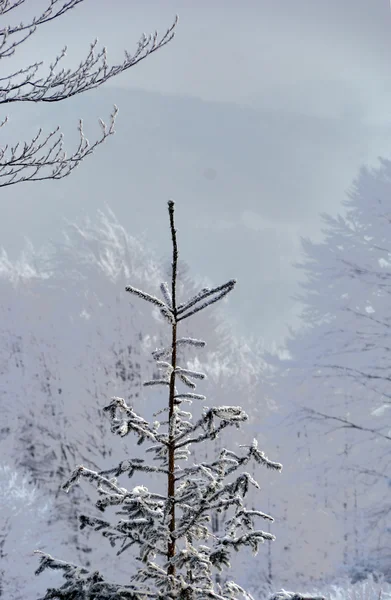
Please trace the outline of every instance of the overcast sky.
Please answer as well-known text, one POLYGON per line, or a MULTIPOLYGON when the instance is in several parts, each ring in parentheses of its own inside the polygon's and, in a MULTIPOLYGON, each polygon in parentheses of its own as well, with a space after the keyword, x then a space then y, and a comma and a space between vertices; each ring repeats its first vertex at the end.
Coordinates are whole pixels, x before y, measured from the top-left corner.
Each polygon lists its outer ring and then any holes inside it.
MULTIPOLYGON (((159 247, 165 238, 156 234, 157 222, 144 220, 150 208, 165 210, 165 201, 171 196, 181 204, 185 257, 195 272, 219 283, 222 276, 237 276, 242 288, 230 305, 239 330, 264 336, 267 344, 282 340, 288 324, 297 324, 293 299, 298 273, 290 264, 300 256, 299 235, 320 238, 320 211, 336 213, 361 165, 375 163, 379 155, 391 157, 391 14, 388 0, 147 0, 88 0, 58 21, 41 28, 7 65, 19 68, 32 58, 50 61, 64 44, 68 45, 67 64, 74 65, 84 56, 93 37, 108 47, 110 60, 117 61, 125 47, 132 52, 142 31, 164 30, 178 13, 180 19, 175 39, 168 46, 90 96, 53 107, 18 107, 8 111, 12 119, 6 135, 57 119, 71 141, 76 117, 106 116, 114 100, 119 106, 118 135, 65 182, 30 184, 2 190, 3 216, 0 222, 0 239, 11 254, 23 246, 23 235, 38 243, 59 236, 61 217, 78 218, 81 207, 90 215, 107 200, 132 234, 142 229, 159 247), (133 156, 122 169, 120 152, 133 156), (147 213, 137 208, 141 198, 147 213), (193 234, 202 242, 195 245, 193 234)), ((23 16, 45 1, 27 0, 23 16)))
MULTIPOLYGON (((223 102, 235 102, 254 107, 269 106, 320 115, 339 115, 353 110, 364 118, 375 122, 389 114, 391 23, 389 0, 243 0, 214 0, 210 2, 187 0, 150 0, 143 2, 124 0, 86 0, 83 4, 44 33, 48 51, 54 52, 59 44, 68 44, 70 57, 78 59, 88 38, 98 37, 108 48, 113 59, 118 57, 124 45, 132 50, 140 32, 163 31, 178 13, 180 21, 175 42, 153 58, 112 82, 114 84, 223 102)), ((35 42, 42 45, 42 39, 37 36, 35 42)))

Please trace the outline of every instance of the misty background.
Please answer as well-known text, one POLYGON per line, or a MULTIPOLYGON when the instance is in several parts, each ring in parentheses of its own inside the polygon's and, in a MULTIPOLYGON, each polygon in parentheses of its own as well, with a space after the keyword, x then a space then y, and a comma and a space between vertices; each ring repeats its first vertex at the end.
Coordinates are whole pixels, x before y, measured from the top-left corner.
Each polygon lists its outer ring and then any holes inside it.
MULTIPOLYGON (((14 69, 43 58, 48 65, 67 43, 68 51, 64 66, 76 66, 95 37, 108 48, 110 64, 120 60, 124 48, 134 52, 141 32, 166 31, 178 12, 180 19, 175 38, 169 45, 102 88, 59 104, 13 105, 7 112, 11 121, 2 131, 2 139, 13 144, 42 128, 48 131, 60 123, 70 153, 76 147, 78 118, 83 117, 87 137, 94 139, 99 127, 97 117, 107 120, 114 103, 120 108, 115 135, 66 180, 3 187, 0 226, 0 243, 12 258, 17 256, 29 238, 36 247, 60 240, 65 220, 77 221, 108 205, 131 235, 141 236, 160 254, 169 257, 170 250, 166 219, 166 201, 172 197, 177 203, 177 218, 183 259, 190 265, 191 273, 217 284, 237 275, 240 284, 230 300, 228 309, 238 334, 256 335, 269 347, 282 342, 289 326, 298 327, 300 306, 294 299, 300 275, 292 264, 301 258, 300 236, 321 239, 320 212, 342 212, 341 203, 362 165, 377 165, 377 156, 391 156, 391 16, 389 0, 285 0, 207 1, 174 0, 141 2, 120 0, 89 0, 41 30, 21 47, 12 63, 14 69)), ((24 19, 27 7, 19 12, 24 19)))

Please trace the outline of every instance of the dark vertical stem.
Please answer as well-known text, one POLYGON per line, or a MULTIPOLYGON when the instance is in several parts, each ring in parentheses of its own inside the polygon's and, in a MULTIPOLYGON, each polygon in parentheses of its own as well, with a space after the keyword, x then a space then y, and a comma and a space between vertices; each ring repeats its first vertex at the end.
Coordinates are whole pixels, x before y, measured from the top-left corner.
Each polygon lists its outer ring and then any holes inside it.
MULTIPOLYGON (((345 543, 344 548, 343 559, 344 565, 348 565, 350 553, 349 542, 350 544, 349 527, 348 510, 349 502, 350 498, 349 498, 347 489, 345 486, 344 495, 343 509, 344 511, 343 515, 344 527, 344 541, 345 543)), ((349 452, 350 449, 348 441, 349 441, 347 429, 345 427, 344 431, 345 443, 344 449, 345 461, 345 465, 348 460, 349 452)), ((345 395, 345 418, 348 418, 349 412, 349 402, 347 397, 345 395)))
MULTIPOLYGON (((170 537, 168 541, 167 556, 169 562, 175 555, 175 539, 174 535, 175 529, 175 439, 174 416, 175 379, 177 340, 177 319, 176 296, 177 270, 178 252, 177 248, 176 231, 174 224, 174 202, 169 200, 168 205, 173 252, 172 265, 171 293, 172 297, 172 310, 174 317, 174 322, 172 325, 172 340, 171 347, 172 353, 171 358, 172 372, 170 377, 169 398, 169 430, 168 453, 168 498, 171 503, 170 508, 170 516, 169 525, 170 537)), ((167 572, 168 575, 175 575, 175 565, 169 564, 167 572)))
POLYGON ((358 513, 357 492, 357 488, 355 485, 354 492, 354 536, 355 550, 354 548, 355 556, 355 561, 357 565, 359 561, 359 546, 358 539, 359 541, 358 528, 358 513))
MULTIPOLYGON (((217 536, 220 532, 221 525, 220 522, 219 514, 217 511, 213 511, 211 518, 211 522, 212 532, 217 536)), ((220 456, 221 450, 221 438, 217 436, 215 444, 215 452, 217 456, 220 456)), ((222 576, 220 572, 221 571, 217 571, 215 576, 215 580, 217 585, 221 585, 222 581, 222 576)), ((208 457, 207 448, 205 454, 205 462, 207 462, 208 457)))
MULTIPOLYGON (((273 581, 272 557, 272 550, 271 541, 269 541, 268 544, 268 567, 267 580, 270 586, 272 585, 273 581)), ((268 512, 270 515, 270 497, 268 500, 268 512)), ((270 521, 268 521, 268 531, 270 534, 270 521)))

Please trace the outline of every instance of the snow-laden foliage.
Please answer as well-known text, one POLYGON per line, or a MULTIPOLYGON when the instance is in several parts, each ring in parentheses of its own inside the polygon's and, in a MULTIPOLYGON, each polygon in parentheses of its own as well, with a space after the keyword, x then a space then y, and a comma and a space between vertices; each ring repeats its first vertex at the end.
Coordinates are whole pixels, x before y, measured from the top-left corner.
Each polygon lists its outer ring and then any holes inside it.
MULTIPOLYGON (((124 290, 130 279, 136 287, 159 289, 159 282, 169 274, 142 241, 131 236, 110 211, 106 210, 77 224, 67 224, 63 238, 40 250, 28 245, 20 258, 12 260, 4 252, 0 261, 1 312, 0 327, 0 357, 2 373, 0 380, 0 403, 3 417, 0 427, 0 448, 2 455, 17 465, 18 470, 25 469, 31 481, 37 482, 56 506, 46 525, 49 535, 56 544, 51 546, 53 554, 79 561, 87 567, 89 562, 116 580, 126 581, 127 569, 121 567, 104 544, 96 545, 86 531, 78 533, 76 515, 89 507, 89 488, 73 487, 71 503, 59 489, 60 483, 75 464, 82 462, 88 469, 107 468, 121 460, 127 450, 127 438, 113 440, 101 412, 110 394, 122 396, 153 421, 161 399, 156 386, 153 395, 141 382, 154 374, 154 359, 149 358, 150 351, 162 344, 165 326, 158 314, 143 309, 145 304, 124 290), (151 337, 151 319, 156 333, 151 337)), ((222 310, 216 305, 180 323, 183 336, 208 338, 208 345, 200 352, 187 353, 185 369, 206 372, 207 378, 202 381, 202 393, 208 397, 224 397, 224 404, 237 404, 237 398, 250 416, 251 435, 259 435, 255 415, 262 424, 269 410, 262 385, 263 363, 256 351, 246 343, 233 337, 222 310)), ((255 593, 264 578, 266 546, 258 555, 253 569, 245 552, 238 554, 232 562, 235 579, 249 587, 255 593)), ((222 432, 213 445, 193 447, 197 460, 204 460, 227 443, 246 443, 246 433, 233 428, 222 432)), ((195 295, 197 287, 181 262, 178 274, 178 293, 195 295)), ((192 408, 197 419, 202 414, 202 402, 193 402, 192 408)), ((271 481, 277 479, 268 474, 263 484, 265 498, 271 481)), ((147 484, 146 476, 139 472, 140 484, 147 484)), ((249 490, 249 503, 256 505, 256 499, 249 490)), ((213 518, 214 526, 219 527, 216 514, 213 518)), ((141 449, 137 447, 134 451, 138 458, 141 449)))
MULTIPOLYGON (((14 468, 0 463, 0 598, 6 600, 23 600, 26 596, 26 590, 29 589, 29 597, 37 597, 40 587, 37 582, 31 581, 30 571, 34 568, 35 558, 32 551, 32 547, 39 545, 46 548, 51 544, 45 525, 53 509, 52 502, 47 500, 41 490, 28 483, 27 478, 22 476, 14 468)), ((51 580, 47 580, 48 585, 51 580)))
MULTIPOLYGON (((135 399, 142 389, 141 382, 147 361, 140 360, 140 350, 135 343, 144 344, 142 311, 132 311, 125 317, 125 302, 115 293, 110 296, 118 281, 126 281, 131 270, 136 281, 153 280, 157 269, 145 255, 139 243, 128 235, 111 214, 101 213, 97 222, 86 222, 83 227, 68 226, 64 242, 39 253, 30 248, 19 261, 13 262, 3 253, 1 282, 2 298, 2 316, 0 330, 2 375, 0 383, 0 400, 4 426, 0 440, 2 454, 13 459, 19 468, 26 470, 30 479, 41 486, 55 503, 57 518, 48 522, 53 538, 59 541, 57 551, 65 552, 61 545, 74 546, 77 533, 72 525, 85 500, 77 489, 70 504, 59 491, 59 482, 77 461, 83 460, 91 468, 99 463, 104 468, 111 453, 121 455, 123 449, 106 445, 107 432, 100 424, 99 414, 110 391, 125 394, 127 399, 135 399), (61 520, 61 535, 56 531, 61 520), (98 424, 93 430, 90 425, 92 421, 98 424)), ((92 553, 96 555, 99 550, 79 542, 75 545, 77 559, 92 553)), ((74 548, 69 557, 76 556, 74 548)))
POLYGON ((316 596, 309 594, 303 594, 295 592, 287 591, 283 589, 281 591, 273 595, 269 600, 325 600, 323 596, 316 596))
POLYGON ((390 355, 389 332, 391 321, 389 280, 391 261, 390 233, 391 195, 391 163, 382 160, 380 168, 373 171, 363 169, 346 203, 347 215, 335 217, 324 215, 325 239, 321 244, 303 240, 305 259, 301 266, 307 277, 300 299, 304 303, 303 319, 306 326, 301 332, 293 333, 286 346, 288 360, 270 360, 277 368, 275 396, 282 405, 289 389, 290 405, 285 412, 292 412, 289 427, 294 426, 301 437, 302 455, 306 455, 307 472, 318 481, 316 494, 318 505, 339 518, 339 537, 330 544, 323 539, 324 551, 329 555, 341 547, 343 572, 350 571, 353 577, 371 570, 381 570, 391 578, 389 541, 390 521, 389 483, 390 417, 390 355))
POLYGON ((92 571, 42 553, 38 574, 48 568, 62 571, 66 581, 61 588, 50 588, 43 598, 107 600, 113 598, 146 599, 232 600, 251 597, 243 588, 232 581, 216 582, 213 572, 229 568, 231 553, 247 546, 256 554, 260 544, 275 537, 258 526, 259 520, 274 521, 267 513, 249 508, 245 501, 249 488, 259 486, 254 478, 242 468, 252 462, 280 472, 281 464, 270 460, 259 448, 256 440, 235 450, 222 449, 212 460, 193 461, 192 446, 215 440, 224 429, 241 426, 249 417, 239 405, 205 406, 197 420, 192 418, 191 403, 205 402, 205 395, 195 392, 197 382, 205 379, 202 372, 188 368, 183 359, 186 349, 203 348, 204 340, 180 335, 180 323, 223 298, 234 288, 235 280, 213 288, 205 288, 185 301, 180 301, 177 295, 178 250, 174 220, 174 203, 170 200, 169 209, 173 254, 170 288, 165 282, 160 287, 162 298, 127 285, 126 291, 148 302, 157 308, 169 327, 171 335, 169 342, 153 352, 159 375, 146 382, 152 393, 160 388, 167 393, 168 400, 152 422, 142 416, 124 398, 114 397, 105 409, 110 421, 112 433, 123 438, 130 434, 136 437, 138 445, 146 445, 143 459, 129 455, 112 469, 96 470, 79 465, 62 486, 66 492, 83 479, 95 486, 98 496, 95 505, 102 517, 80 515, 80 529, 90 528, 102 534, 116 550, 117 557, 127 552, 130 547, 137 547, 137 560, 133 570, 129 564, 129 581, 127 585, 108 582, 98 571, 92 571), (136 477, 141 473, 151 475, 152 489, 140 484, 127 488, 119 479, 136 477), (215 512, 226 514, 223 531, 212 531, 211 515, 215 512), (153 489, 159 477, 167 484, 165 494, 153 489), (113 508, 118 518, 110 517, 113 508))
POLYGON ((373 573, 364 579, 353 583, 346 577, 338 578, 332 583, 330 583, 314 590, 313 595, 317 595, 321 594, 329 600, 391 600, 391 585, 384 580, 384 575, 377 573, 373 573))

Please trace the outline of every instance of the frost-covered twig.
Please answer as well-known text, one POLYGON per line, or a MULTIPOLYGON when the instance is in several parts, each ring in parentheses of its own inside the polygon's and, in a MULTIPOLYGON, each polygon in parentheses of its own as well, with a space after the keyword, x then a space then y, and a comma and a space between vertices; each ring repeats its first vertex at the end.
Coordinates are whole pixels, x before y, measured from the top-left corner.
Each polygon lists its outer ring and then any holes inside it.
POLYGON ((63 136, 58 127, 48 134, 43 135, 42 129, 28 142, 18 143, 14 146, 6 145, 0 148, 0 187, 5 187, 25 181, 38 181, 50 179, 61 179, 69 175, 89 155, 110 136, 114 134, 114 126, 117 114, 119 109, 115 106, 110 118, 109 126, 100 119, 101 135, 91 145, 84 133, 82 120, 79 121, 79 141, 77 149, 69 157, 64 149, 63 136))
MULTIPOLYGON (((75 69, 60 68, 68 48, 63 48, 49 65, 47 72, 43 74, 44 62, 40 61, 33 62, 0 77, 0 106, 17 102, 60 102, 100 86, 121 73, 126 71, 169 43, 174 36, 177 18, 160 38, 157 32, 150 35, 142 35, 134 52, 125 51, 123 60, 119 64, 109 65, 106 48, 97 49, 98 39, 92 42, 86 56, 75 69)), ((63 137, 59 127, 46 134, 40 128, 35 136, 28 141, 3 146, 0 150, 0 188, 27 181, 37 181, 49 179, 61 179, 68 176, 78 165, 109 137, 114 134, 114 127, 118 110, 115 106, 107 125, 100 119, 101 133, 94 142, 90 143, 84 134, 82 120, 79 121, 79 145, 72 154, 67 155, 63 143, 63 137)), ((30 37, 34 35, 41 26, 54 21, 80 4, 85 0, 48 0, 48 5, 40 14, 25 22, 0 28, 0 60, 12 57, 30 37)), ((1 0, 0 5, 0 15, 13 14, 13 10, 24 4, 25 0, 1 0)), ((0 126, 4 126, 8 120, 6 116, 0 126)))
POLYGON ((288 591, 282 589, 281 591, 271 596, 269 600, 327 600, 322 596, 316 596, 309 594, 304 594, 288 591))

